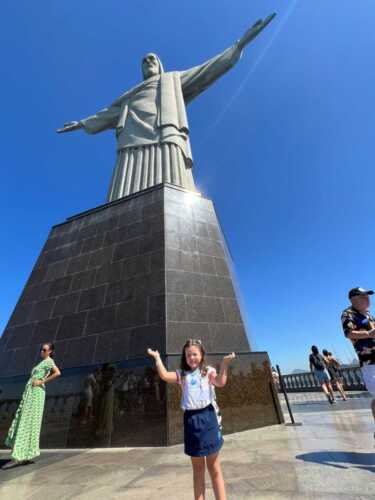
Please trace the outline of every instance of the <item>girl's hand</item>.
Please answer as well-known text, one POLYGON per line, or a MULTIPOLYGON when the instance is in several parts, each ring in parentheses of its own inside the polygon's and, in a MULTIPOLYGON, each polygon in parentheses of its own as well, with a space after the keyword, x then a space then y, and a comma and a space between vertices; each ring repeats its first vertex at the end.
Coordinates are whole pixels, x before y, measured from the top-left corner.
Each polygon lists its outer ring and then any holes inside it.
POLYGON ((155 359, 155 360, 160 358, 160 355, 158 351, 157 350, 153 350, 149 348, 148 349, 147 351, 148 355, 149 355, 155 359))
POLYGON ((229 364, 233 359, 235 359, 236 356, 234 352, 232 352, 232 353, 226 356, 224 356, 223 361, 225 364, 229 364))
POLYGON ((32 386, 35 387, 43 385, 44 381, 43 380, 39 380, 35 379, 32 382, 32 386))

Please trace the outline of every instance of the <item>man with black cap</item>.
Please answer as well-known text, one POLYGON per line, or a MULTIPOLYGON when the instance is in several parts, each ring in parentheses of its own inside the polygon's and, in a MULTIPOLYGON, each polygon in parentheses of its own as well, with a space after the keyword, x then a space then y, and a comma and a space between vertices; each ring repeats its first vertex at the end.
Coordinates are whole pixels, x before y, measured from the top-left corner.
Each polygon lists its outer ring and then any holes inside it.
MULTIPOLYGON (((344 331, 346 337, 350 339, 358 356, 361 368, 362 376, 368 390, 372 395, 375 398, 375 319, 369 312, 370 301, 369 296, 374 294, 373 290, 368 290, 358 287, 349 291, 349 298, 352 305, 344 310, 341 317, 342 324, 344 331)), ((372 402, 372 411, 375 420, 375 399, 372 402)))

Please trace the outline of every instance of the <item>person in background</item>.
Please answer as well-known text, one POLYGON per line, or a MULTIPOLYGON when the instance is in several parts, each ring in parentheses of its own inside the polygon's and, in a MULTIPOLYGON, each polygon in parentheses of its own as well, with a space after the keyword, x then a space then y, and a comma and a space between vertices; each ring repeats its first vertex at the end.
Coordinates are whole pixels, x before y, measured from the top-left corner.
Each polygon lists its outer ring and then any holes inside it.
POLYGON ((55 346, 51 343, 46 343, 41 346, 40 353, 41 361, 33 368, 30 378, 27 383, 19 405, 5 441, 5 445, 12 449, 11 458, 13 459, 1 468, 6 469, 20 465, 24 465, 32 463, 33 459, 40 455, 39 441, 45 402, 45 397, 46 391, 45 384, 50 382, 62 374, 55 364, 52 358, 55 346))
POLYGON ((272 367, 271 369, 272 373, 272 377, 275 385, 278 390, 279 390, 279 384, 280 380, 279 379, 279 375, 275 367, 272 367))
POLYGON ((330 404, 336 403, 332 387, 330 382, 329 377, 326 371, 326 367, 323 356, 319 352, 318 348, 315 346, 311 346, 311 353, 309 357, 309 361, 310 369, 313 374, 316 378, 323 391, 326 395, 330 404))
POLYGON ((94 414, 94 398, 99 389, 97 377, 101 370, 97 368, 94 372, 88 374, 85 378, 83 382, 83 390, 81 394, 81 400, 83 417, 82 424, 86 424, 89 420, 93 418, 94 414))
POLYGON ((375 293, 371 290, 367 290, 357 287, 350 290, 348 295, 351 305, 344 310, 341 316, 342 324, 345 336, 351 341, 359 359, 363 379, 368 391, 373 397, 371 405, 374 419, 375 421, 375 318, 369 313, 370 303, 369 296, 375 293))
POLYGON ((323 358, 325 362, 327 369, 331 379, 332 383, 334 383, 342 398, 345 402, 347 399, 347 397, 343 387, 343 378, 342 374, 340 370, 340 363, 333 357, 331 353, 324 349, 322 351, 323 358))

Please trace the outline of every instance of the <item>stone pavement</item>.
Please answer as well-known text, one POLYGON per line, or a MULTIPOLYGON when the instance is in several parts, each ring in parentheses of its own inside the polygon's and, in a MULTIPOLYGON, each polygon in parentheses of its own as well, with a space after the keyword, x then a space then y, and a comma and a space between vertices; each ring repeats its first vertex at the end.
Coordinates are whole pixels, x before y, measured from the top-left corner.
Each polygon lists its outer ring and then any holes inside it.
MULTIPOLYGON (((227 487, 228 499, 238 500, 247 499, 298 500, 327 499, 354 500, 375 498, 375 452, 373 434, 374 426, 370 412, 370 399, 366 397, 355 398, 332 407, 318 394, 305 397, 291 396, 296 419, 304 424, 299 427, 279 425, 227 436, 221 456, 227 487)), ((189 461, 182 451, 182 445, 168 448, 49 451, 45 451, 35 464, 6 471, 0 471, 0 500, 62 500, 66 499, 89 500, 103 499, 178 500, 192 499, 192 475, 189 461)), ((214 498, 210 484, 207 480, 207 500, 214 498)), ((5 452, 0 452, 0 463, 5 463, 8 456, 5 452)))

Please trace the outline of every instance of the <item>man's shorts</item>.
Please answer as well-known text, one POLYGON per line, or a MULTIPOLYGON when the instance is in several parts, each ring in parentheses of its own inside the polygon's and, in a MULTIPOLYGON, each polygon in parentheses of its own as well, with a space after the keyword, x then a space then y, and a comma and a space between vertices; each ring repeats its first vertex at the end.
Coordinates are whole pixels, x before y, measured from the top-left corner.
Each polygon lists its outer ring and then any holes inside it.
POLYGON ((363 379, 364 382, 369 393, 375 398, 375 364, 371 364, 369 365, 365 365, 361 367, 361 371, 363 379))

